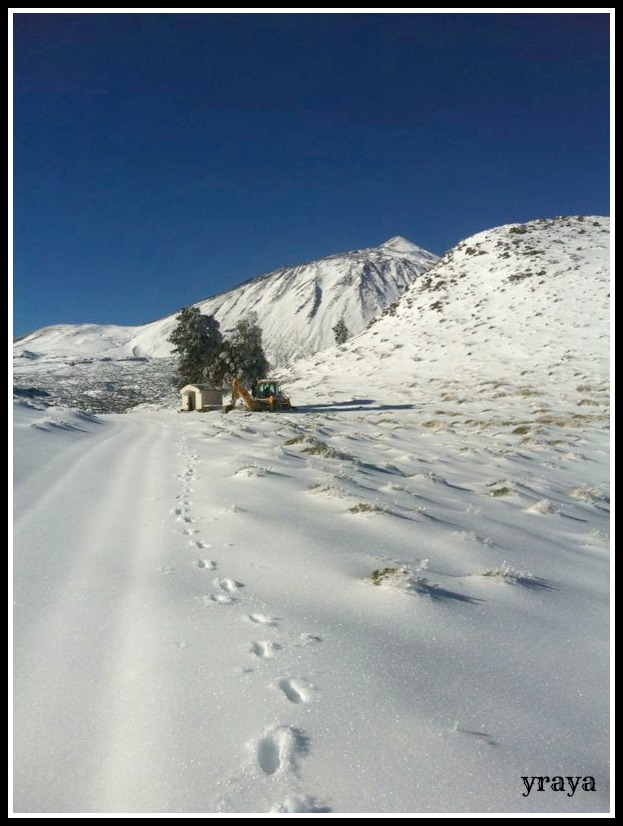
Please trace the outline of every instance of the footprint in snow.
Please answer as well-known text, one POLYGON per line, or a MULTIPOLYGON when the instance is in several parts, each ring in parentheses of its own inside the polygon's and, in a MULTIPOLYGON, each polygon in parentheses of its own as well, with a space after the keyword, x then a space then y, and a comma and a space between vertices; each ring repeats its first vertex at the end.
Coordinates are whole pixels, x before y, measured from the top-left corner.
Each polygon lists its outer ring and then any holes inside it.
POLYGON ((233 593, 239 590, 244 587, 243 583, 228 578, 220 579, 215 579, 213 584, 222 591, 233 593))
POLYGON ((202 540, 198 540, 194 541, 195 546, 199 549, 208 549, 212 547, 212 545, 202 540))
POLYGON ((190 468, 183 472, 177 473, 172 476, 183 481, 191 479, 194 475, 194 471, 190 468))
POLYGON ((270 813, 331 813, 333 810, 321 801, 314 797, 310 796, 294 796, 286 798, 282 803, 275 803, 270 809, 270 813))
POLYGON ((216 569, 217 563, 213 560, 199 559, 193 564, 198 568, 202 570, 207 570, 212 571, 216 569))
POLYGON ((300 642, 296 644, 298 645, 305 646, 310 645, 314 645, 322 642, 322 638, 317 635, 309 633, 302 633, 299 638, 300 642))
POLYGON ((240 602, 240 599, 237 598, 225 593, 220 593, 216 594, 210 594, 203 597, 204 604, 232 605, 240 602))
POLYGON ((314 687, 304 679, 298 678, 283 678, 278 681, 277 685, 288 701, 294 704, 299 704, 308 703, 312 698, 314 687))
POLYGON ((158 571, 167 575, 174 574, 176 570, 174 567, 166 566, 162 566, 158 568, 158 571))
POLYGON ((248 620, 255 624, 261 625, 272 626, 276 626, 278 623, 278 618, 273 617, 269 615, 256 613, 247 615, 248 620))
POLYGON ((273 775, 289 771, 296 771, 299 758, 308 753, 309 749, 309 739, 302 730, 286 725, 274 725, 268 727, 256 745, 256 756, 259 767, 264 774, 273 775))
POLYGON ((250 653, 259 658, 273 658, 277 652, 282 649, 282 645, 269 641, 255 641, 250 644, 249 649, 250 653))

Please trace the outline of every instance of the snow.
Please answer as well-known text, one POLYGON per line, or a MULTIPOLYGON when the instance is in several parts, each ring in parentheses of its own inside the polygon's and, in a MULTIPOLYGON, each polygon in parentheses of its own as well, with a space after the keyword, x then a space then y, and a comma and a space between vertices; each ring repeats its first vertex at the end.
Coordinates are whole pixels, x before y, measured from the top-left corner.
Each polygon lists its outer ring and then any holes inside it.
POLYGON ((391 250, 397 252, 406 252, 411 253, 421 251, 419 247, 408 240, 401 236, 394 236, 386 241, 380 246, 385 250, 391 250))
POLYGON ((584 814, 609 812, 609 642, 608 221, 598 217, 528 224, 525 233, 506 226, 474 236, 435 265, 429 285, 415 284, 389 313, 360 335, 282 373, 296 411, 278 413, 180 414, 171 406, 144 405, 127 414, 95 415, 18 400, 14 415, 14 811, 18 813, 157 814, 366 814, 451 813, 584 814), (523 778, 550 777, 528 790, 523 778), (551 788, 554 777, 563 777, 564 791, 551 788), (525 252, 539 248, 538 268, 525 252))
MULTIPOLYGON (((273 366, 286 364, 303 355, 310 355, 335 343, 333 326, 343 318, 351 334, 360 333, 372 319, 387 306, 398 299, 407 286, 436 262, 438 257, 397 236, 379 247, 336 254, 305 264, 284 267, 246 282, 233 289, 195 304, 204 315, 214 315, 225 334, 231 331, 239 320, 255 311, 261 321, 267 357, 273 366)), ((32 360, 43 357, 58 362, 96 356, 119 359, 140 357, 161 360, 171 356, 172 346, 168 339, 176 325, 177 310, 168 317, 137 327, 126 327, 111 325, 54 325, 22 337, 15 347, 15 356, 32 360)))

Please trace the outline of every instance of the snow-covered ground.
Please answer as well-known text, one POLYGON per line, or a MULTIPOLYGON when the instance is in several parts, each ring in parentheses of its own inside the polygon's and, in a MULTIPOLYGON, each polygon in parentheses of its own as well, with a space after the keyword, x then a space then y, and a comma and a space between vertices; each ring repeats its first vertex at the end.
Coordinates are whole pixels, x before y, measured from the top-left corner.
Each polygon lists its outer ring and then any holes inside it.
POLYGON ((460 245, 366 332, 283 375, 297 410, 285 413, 181 414, 161 402, 122 414, 95 415, 18 400, 14 417, 14 812, 19 813, 251 814, 606 813, 610 812, 608 310, 607 221, 596 217, 496 229, 460 245))
POLYGON ((16 413, 15 548, 15 812, 602 812, 608 809, 608 433, 561 428, 538 444, 523 445, 524 436, 510 432, 426 427, 430 410, 354 403, 281 414, 148 412, 98 417, 20 407, 16 413), (527 796, 522 776, 594 777, 596 791, 533 791, 527 796))

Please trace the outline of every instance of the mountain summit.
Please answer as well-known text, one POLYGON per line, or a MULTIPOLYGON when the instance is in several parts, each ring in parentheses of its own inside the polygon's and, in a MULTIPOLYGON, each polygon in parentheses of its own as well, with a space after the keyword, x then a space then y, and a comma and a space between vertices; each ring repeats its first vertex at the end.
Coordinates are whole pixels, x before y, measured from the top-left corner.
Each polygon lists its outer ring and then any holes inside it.
MULTIPOLYGON (((373 318, 398 299, 412 282, 436 263, 438 257, 397 235, 381 246, 335 254, 303 264, 283 267, 250 280, 233 289, 195 303, 203 314, 215 316, 224 334, 233 329, 237 322, 252 311, 257 312, 259 324, 263 331, 264 349, 273 367, 288 363, 302 356, 310 355, 335 343, 333 328, 342 318, 351 335, 361 332, 373 318)), ((27 351, 35 355, 51 355, 78 358, 86 355, 117 358, 165 358, 171 355, 172 347, 168 339, 176 324, 176 312, 165 318, 139 327, 127 327, 108 325, 58 325, 42 329, 22 338, 16 346, 16 353, 27 351)))
POLYGON ((420 248, 402 236, 394 236, 379 246, 385 250, 391 250, 397 252, 410 252, 414 253, 421 252, 420 248))

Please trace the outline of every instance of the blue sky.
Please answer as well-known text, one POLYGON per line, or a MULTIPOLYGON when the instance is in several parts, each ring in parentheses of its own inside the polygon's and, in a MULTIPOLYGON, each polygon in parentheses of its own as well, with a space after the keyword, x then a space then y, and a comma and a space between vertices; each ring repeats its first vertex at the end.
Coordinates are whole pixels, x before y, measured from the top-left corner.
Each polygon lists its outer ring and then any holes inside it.
POLYGON ((56 323, 143 324, 287 263, 299 263, 340 251, 377 245, 398 233, 438 255, 476 232, 506 223, 562 215, 610 213, 610 10, 593 13, 189 13, 18 13, 13 13, 13 295, 15 336, 56 323))

